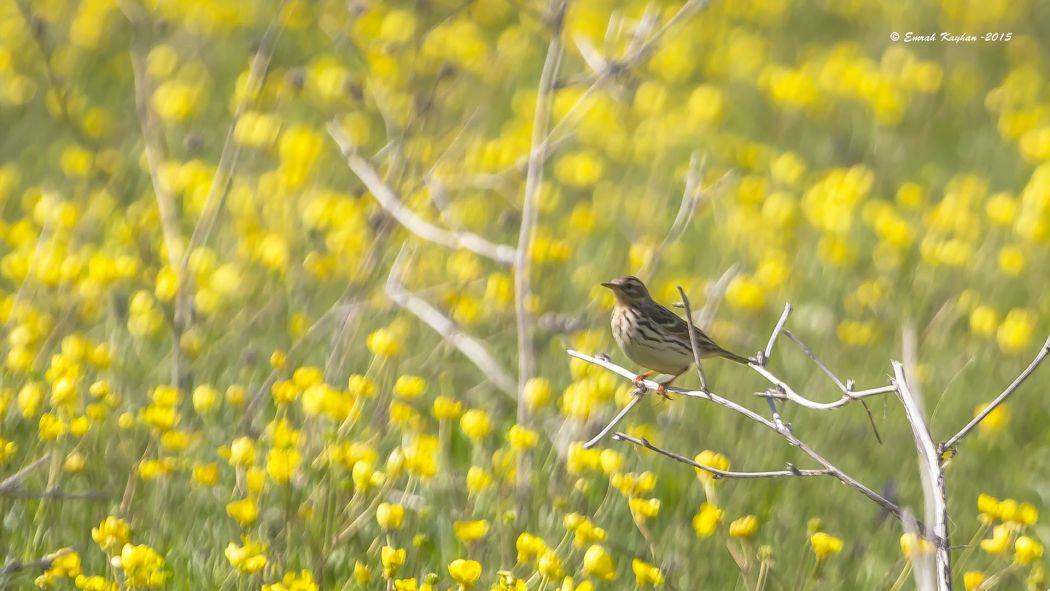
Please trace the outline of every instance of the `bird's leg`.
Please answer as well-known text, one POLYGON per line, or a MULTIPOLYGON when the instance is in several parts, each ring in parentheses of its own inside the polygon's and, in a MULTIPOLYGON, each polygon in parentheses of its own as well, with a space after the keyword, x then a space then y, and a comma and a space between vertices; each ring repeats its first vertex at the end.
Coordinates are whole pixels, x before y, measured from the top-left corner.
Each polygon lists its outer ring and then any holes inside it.
POLYGON ((660 384, 657 389, 657 394, 658 394, 668 401, 673 399, 668 395, 666 389, 670 386, 672 382, 682 375, 686 371, 684 370, 674 375, 668 380, 660 384))
POLYGON ((652 369, 641 374, 636 375, 633 381, 636 388, 645 389, 643 381, 658 372, 653 371, 652 369))

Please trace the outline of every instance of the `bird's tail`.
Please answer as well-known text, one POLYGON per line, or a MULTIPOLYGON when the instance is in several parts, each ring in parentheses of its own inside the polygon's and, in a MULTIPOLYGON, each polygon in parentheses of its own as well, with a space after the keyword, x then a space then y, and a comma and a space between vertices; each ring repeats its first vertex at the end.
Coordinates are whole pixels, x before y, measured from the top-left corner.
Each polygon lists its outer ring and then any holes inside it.
POLYGON ((752 358, 748 358, 728 351, 723 348, 720 352, 720 356, 735 362, 740 363, 744 365, 748 365, 757 361, 752 358))

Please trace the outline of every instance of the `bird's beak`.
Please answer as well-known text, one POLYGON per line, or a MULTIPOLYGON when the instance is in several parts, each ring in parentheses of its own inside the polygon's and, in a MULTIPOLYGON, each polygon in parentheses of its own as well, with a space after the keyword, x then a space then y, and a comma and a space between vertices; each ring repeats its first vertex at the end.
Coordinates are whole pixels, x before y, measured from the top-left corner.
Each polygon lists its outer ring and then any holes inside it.
POLYGON ((615 283, 609 282, 602 282, 600 285, 609 289, 615 289, 616 285, 615 283))

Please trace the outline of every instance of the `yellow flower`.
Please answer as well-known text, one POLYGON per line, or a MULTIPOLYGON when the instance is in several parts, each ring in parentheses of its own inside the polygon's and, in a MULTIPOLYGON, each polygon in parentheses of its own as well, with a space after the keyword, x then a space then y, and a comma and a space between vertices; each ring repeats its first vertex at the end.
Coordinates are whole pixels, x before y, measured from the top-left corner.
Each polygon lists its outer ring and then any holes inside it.
POLYGON ((460 424, 461 428, 466 435, 476 443, 478 443, 486 437, 492 428, 488 414, 483 410, 477 409, 473 409, 464 413, 460 419, 460 424))
POLYGON ((997 519, 999 510, 998 511, 999 500, 995 497, 983 493, 979 495, 977 503, 978 511, 989 520, 993 520, 997 519))
POLYGON ((389 546, 383 546, 381 550, 381 561, 383 568, 383 576, 387 579, 392 579, 404 563, 406 558, 406 552, 404 548, 396 549, 389 546))
POLYGON ((703 502, 698 512, 693 518, 692 524, 698 538, 707 538, 714 534, 718 526, 723 520, 724 512, 716 506, 707 502, 703 502))
POLYGON ((756 279, 743 275, 737 275, 731 280, 726 292, 726 301, 734 308, 746 311, 757 311, 763 308, 765 304, 765 291, 762 285, 756 279))
POLYGON ((593 591, 594 589, 593 585, 590 581, 584 580, 579 585, 575 585, 573 577, 565 577, 563 580, 562 585, 558 587, 555 591, 593 591))
POLYGON ((900 545, 901 551, 905 558, 910 560, 913 555, 917 555, 921 556, 933 552, 933 545, 925 539, 918 536, 914 533, 905 533, 900 538, 900 545))
POLYGON ((636 558, 632 560, 632 569, 635 575, 637 586, 642 587, 652 586, 657 587, 662 586, 664 582, 664 578, 659 568, 636 558))
POLYGON ((524 532, 517 537, 515 544, 517 552, 517 559, 519 563, 526 563, 532 560, 548 549, 543 539, 526 532, 524 532))
POLYGON ((454 535, 461 541, 466 544, 470 544, 475 542, 486 536, 489 528, 489 524, 487 520, 474 520, 472 521, 457 521, 453 522, 453 527, 454 535))
POLYGON ((966 571, 963 576, 964 587, 966 591, 975 591, 986 579, 985 573, 981 571, 966 571))
POLYGON ((318 591, 319 588, 313 577, 311 572, 307 570, 302 570, 299 572, 290 572, 286 573, 280 582, 262 585, 262 591, 318 591))
POLYGON ((377 507, 376 514, 376 518, 379 525, 384 531, 397 530, 402 527, 405 511, 403 506, 399 504, 392 504, 383 502, 377 507))
POLYGON ((986 337, 994 335, 999 327, 998 312, 990 306, 981 305, 974 308, 970 315, 969 322, 971 332, 977 336, 986 337))
POLYGON ((456 559, 451 562, 448 567, 448 572, 459 585, 461 589, 470 589, 479 578, 482 572, 482 567, 480 563, 472 560, 456 559))
POLYGON ((1014 499, 1005 499, 998 503, 998 517, 1000 520, 1005 522, 1014 521, 1017 515, 1019 505, 1014 499))
POLYGON ((63 471, 70 473, 78 473, 83 471, 86 462, 83 454, 79 452, 73 452, 68 455, 63 463, 63 471))
POLYGON ((630 510, 635 518, 643 521, 655 517, 659 512, 661 504, 659 499, 655 498, 648 499, 636 498, 631 498, 628 502, 630 510))
POLYGON ((752 537, 757 530, 759 525, 757 517, 753 515, 747 515, 731 522, 729 528, 729 532, 732 537, 742 538, 746 539, 752 537))
POLYGON ((584 574, 606 581, 610 581, 616 578, 616 565, 611 555, 600 545, 591 545, 587 550, 584 556, 582 569, 584 574))
POLYGON ((612 475, 620 472, 623 468, 626 462, 626 458, 620 453, 615 450, 609 448, 601 450, 599 457, 599 464, 603 472, 607 475, 612 475))
POLYGON ((71 548, 65 548, 56 552, 49 554, 48 558, 52 560, 51 564, 47 572, 50 576, 55 578, 68 577, 73 578, 81 574, 81 559, 78 553, 71 548))
POLYGON ((991 538, 981 540, 980 545, 981 549, 990 554, 996 555, 1001 554, 1009 548, 1011 541, 1011 536, 1009 528, 1004 525, 997 525, 993 530, 991 538))
POLYGON ((246 535, 242 537, 243 545, 238 545, 231 541, 223 553, 232 567, 242 574, 254 574, 262 570, 267 565, 266 551, 268 547, 246 535))
POLYGON ((1016 307, 1009 312, 997 332, 997 340, 1001 350, 1005 353, 1017 353, 1025 351, 1029 346, 1033 335, 1036 321, 1035 314, 1029 310, 1016 307))
POLYGON ((227 514, 243 526, 247 526, 253 524, 256 520, 258 516, 258 508, 255 502, 251 497, 231 502, 227 504, 226 508, 227 514))
POLYGON ((451 420, 459 417, 462 413, 462 403, 445 396, 439 396, 435 398, 432 409, 432 413, 435 419, 440 420, 451 420))
POLYGON ((534 431, 517 424, 512 426, 507 435, 507 439, 513 449, 518 451, 522 451, 530 449, 534 447, 538 440, 538 434, 534 431))
POLYGON ((219 465, 215 463, 195 465, 192 470, 192 479, 197 486, 207 487, 213 486, 217 483, 219 475, 219 465))
POLYGON ((1000 249, 998 256, 998 262, 1000 270, 1010 275, 1019 275, 1024 269, 1026 265, 1026 258, 1022 249, 1015 245, 1009 245, 1000 249))
POLYGON ((547 405, 551 398, 552 390, 550 382, 545 378, 530 378, 526 383, 524 389, 524 399, 530 411, 535 411, 547 405))
POLYGON ((360 585, 366 585, 372 581, 372 573, 370 568, 365 564, 359 561, 355 561, 353 572, 354 578, 360 585))
POLYGON ((471 466, 468 470, 466 480, 468 492, 472 495, 476 495, 492 485, 492 475, 484 469, 478 466, 471 466))
POLYGON ((1038 520, 1039 515, 1038 510, 1035 506, 1029 503, 1021 503, 1017 511, 1014 521, 1024 526, 1033 526, 1038 520))
POLYGON ((1043 553, 1043 547, 1039 542, 1027 536, 1019 536, 1015 543, 1015 560, 1020 564, 1028 564, 1042 557, 1043 553))
POLYGON ((810 537, 810 544, 818 560, 822 561, 832 555, 839 553, 843 547, 843 541, 838 538, 822 532, 815 532, 810 537))
POLYGON ((403 375, 399 376, 394 386, 394 394, 400 398, 407 399, 414 399, 419 397, 426 391, 427 383, 425 379, 418 376, 403 375))
POLYGON ((546 579, 551 580, 562 577, 564 573, 563 572, 561 560, 553 550, 547 549, 540 554, 537 564, 537 571, 546 579))
POLYGON ((108 553, 114 553, 130 540, 130 526, 122 519, 108 515, 100 524, 97 528, 92 528, 91 533, 92 538, 99 547, 104 551, 108 553))
MULTIPOLYGON (((999 405, 990 412, 978 425, 979 432, 991 434, 1002 430, 1006 425, 1009 419, 1009 409, 1005 403, 999 405)), ((986 409, 987 404, 981 404, 976 407, 974 411, 974 416, 978 415, 986 409)))
POLYGON ((384 358, 388 358, 396 356, 400 351, 401 345, 395 333, 388 328, 381 328, 368 335, 367 340, 368 349, 377 357, 384 358))
POLYGON ((58 439, 65 435, 67 431, 67 425, 61 418, 51 413, 45 413, 39 418, 38 435, 41 441, 53 441, 58 439))
POLYGON ((256 454, 255 441, 247 436, 243 436, 236 439, 231 443, 230 450, 229 463, 234 466, 250 467, 254 465, 256 454))
POLYGON ((278 484, 286 484, 290 481, 291 477, 301 460, 301 455, 296 449, 289 449, 273 448, 267 454, 267 463, 266 470, 272 480, 278 484))
POLYGON ((131 588, 144 587, 162 587, 170 577, 170 573, 167 569, 163 557, 150 547, 146 545, 140 545, 124 544, 119 556, 113 558, 111 562, 114 566, 123 570, 126 584, 131 588))
MULTIPOLYGON (((697 455, 693 460, 697 463, 717 470, 726 471, 730 470, 730 462, 728 458, 722 454, 709 450, 704 450, 697 455)), ((712 473, 698 468, 694 468, 700 481, 707 483, 716 482, 717 478, 712 473)))
POLYGON ((409 579, 395 579, 393 582, 394 591, 418 591, 419 589, 417 580, 414 578, 409 579))
POLYGON ((0 437, 0 467, 2 467, 14 454, 17 450, 18 445, 14 442, 0 437))

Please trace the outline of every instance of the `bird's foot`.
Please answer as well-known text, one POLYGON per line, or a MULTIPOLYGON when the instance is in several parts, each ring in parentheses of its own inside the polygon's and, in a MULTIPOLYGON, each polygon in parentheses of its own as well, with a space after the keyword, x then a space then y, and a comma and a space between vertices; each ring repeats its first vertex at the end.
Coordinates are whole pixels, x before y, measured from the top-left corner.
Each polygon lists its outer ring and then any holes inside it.
POLYGON ((656 372, 650 370, 641 374, 636 375, 632 381, 636 388, 642 390, 646 390, 647 388, 643 381, 651 376, 656 372))
POLYGON ((663 399, 670 401, 674 399, 667 393, 667 384, 660 384, 656 391, 663 399))

